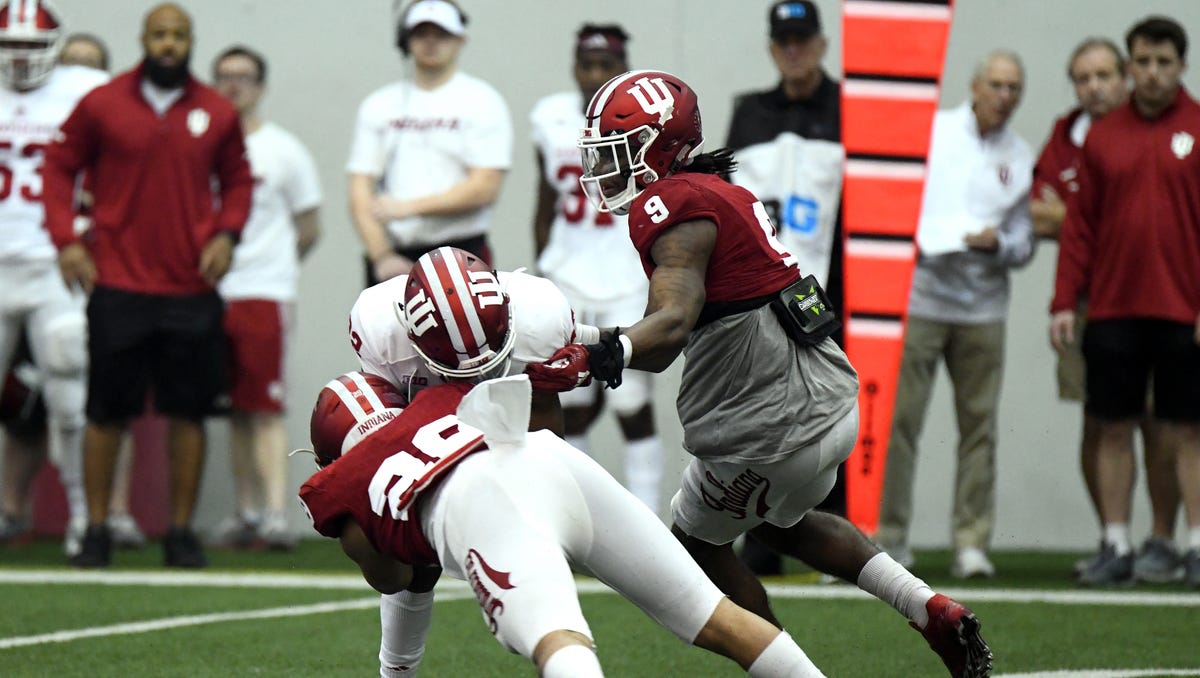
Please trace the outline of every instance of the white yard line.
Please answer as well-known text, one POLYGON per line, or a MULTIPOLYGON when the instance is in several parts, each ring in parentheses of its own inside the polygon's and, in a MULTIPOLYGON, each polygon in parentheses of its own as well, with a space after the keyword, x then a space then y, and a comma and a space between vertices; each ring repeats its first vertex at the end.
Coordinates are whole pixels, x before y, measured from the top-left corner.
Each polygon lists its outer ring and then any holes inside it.
MULTIPOLYGON (((0 570, 0 584, 29 584, 273 588, 368 590, 361 577, 346 575, 305 575, 262 573, 90 571, 62 570, 0 570)), ((371 608, 378 606, 378 596, 351 600, 243 611, 182 616, 0 639, 0 650, 41 644, 69 642, 81 639, 142 633, 183 627, 245 620, 294 617, 371 608)), ((1122 605, 1178 607, 1183 606, 1200 607, 1200 594, 1102 591, 1052 591, 1009 589, 952 589, 944 592, 953 597, 971 602, 1036 603, 1062 605, 1122 605)), ((1008 678, 1134 678, 1153 675, 1200 676, 1200 669, 1142 669, 1120 670, 1105 669, 1092 671, 1065 671, 1007 674, 1008 678)), ((868 599, 869 595, 851 586, 772 584, 766 587, 771 596, 783 598, 814 599, 868 599)), ((463 582, 444 580, 439 584, 437 600, 444 601, 470 598, 472 594, 463 582)), ((582 578, 576 582, 579 593, 612 593, 607 586, 593 579, 582 578)))
MULTIPOLYGON (((0 584, 64 584, 256 588, 289 588, 355 590, 370 590, 359 575, 290 574, 276 573, 132 571, 72 570, 62 569, 40 570, 0 569, 0 584)), ((953 588, 940 591, 946 595, 971 602, 1039 603, 1063 605, 1109 605, 1134 606, 1200 607, 1200 593, 1154 592, 1127 590, 1062 590, 953 588)), ((813 599, 869 599, 870 595, 850 585, 768 584, 766 588, 771 595, 786 598, 813 599)), ((579 578, 577 586, 581 593, 599 593, 609 591, 608 586, 589 578, 579 578)), ((439 584, 439 591, 467 591, 466 583, 444 578, 439 584)))
POLYGON ((1154 678, 1160 676, 1200 676, 1200 669, 1091 669, 1087 670, 1063 670, 1021 673, 1013 673, 997 674, 997 678, 1154 678))

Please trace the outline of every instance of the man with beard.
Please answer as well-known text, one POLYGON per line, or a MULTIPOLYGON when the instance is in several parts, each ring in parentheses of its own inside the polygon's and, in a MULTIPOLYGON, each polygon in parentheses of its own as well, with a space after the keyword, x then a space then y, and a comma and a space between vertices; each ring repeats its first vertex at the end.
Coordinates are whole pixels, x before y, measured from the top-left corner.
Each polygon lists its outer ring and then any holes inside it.
POLYGON ((191 19, 180 6, 166 2, 151 9, 144 20, 142 63, 81 99, 47 152, 44 180, 45 222, 56 248, 64 281, 90 294, 88 306, 90 368, 84 467, 89 522, 81 552, 70 561, 78 567, 104 567, 110 563, 111 539, 106 521, 120 439, 129 421, 142 413, 148 387, 154 394, 156 410, 167 417, 170 470, 170 528, 163 543, 166 566, 203 567, 208 563, 191 526, 205 452, 204 420, 225 388, 221 301, 214 287, 227 270, 249 210, 252 182, 237 112, 221 94, 195 80, 189 71, 192 38, 191 19), (91 176, 93 193, 92 226, 82 237, 75 230, 74 188, 81 171, 91 176))

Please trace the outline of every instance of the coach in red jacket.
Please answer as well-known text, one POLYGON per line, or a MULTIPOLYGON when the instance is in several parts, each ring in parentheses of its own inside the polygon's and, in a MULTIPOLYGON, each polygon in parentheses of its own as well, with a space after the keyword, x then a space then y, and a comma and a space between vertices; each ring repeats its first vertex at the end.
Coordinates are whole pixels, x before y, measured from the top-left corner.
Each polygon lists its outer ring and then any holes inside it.
POLYGON ((1059 350, 1074 340, 1075 307, 1086 293, 1088 323, 1082 342, 1086 368, 1086 412, 1100 419, 1097 477, 1101 489, 1105 539, 1098 562, 1090 568, 1095 584, 1130 580, 1133 560, 1127 546, 1133 466, 1132 430, 1144 413, 1148 381, 1153 385, 1153 415, 1175 463, 1189 530, 1184 563, 1188 585, 1200 588, 1200 263, 1200 146, 1200 107, 1181 85, 1188 37, 1176 21, 1154 16, 1132 27, 1126 37, 1133 88, 1131 100, 1094 123, 1083 146, 1079 171, 1079 189, 1062 226, 1050 339, 1059 350))
POLYGON ((91 293, 88 307, 90 368, 84 464, 89 520, 82 551, 70 561, 80 567, 103 567, 110 563, 111 544, 106 522, 115 458, 128 421, 142 413, 148 386, 154 394, 156 409, 168 417, 171 504, 170 529, 163 545, 167 566, 203 567, 207 560, 190 526, 206 451, 203 421, 224 389, 222 304, 213 287, 226 271, 250 206, 252 182, 238 116, 228 101, 190 76, 191 19, 179 6, 168 3, 153 8, 146 16, 142 38, 144 62, 83 98, 46 154, 44 189, 48 231, 59 250, 59 266, 68 285, 78 285, 91 293), (71 196, 79 173, 91 175, 94 198, 91 230, 77 233, 71 196), (214 177, 221 192, 214 196, 214 177))

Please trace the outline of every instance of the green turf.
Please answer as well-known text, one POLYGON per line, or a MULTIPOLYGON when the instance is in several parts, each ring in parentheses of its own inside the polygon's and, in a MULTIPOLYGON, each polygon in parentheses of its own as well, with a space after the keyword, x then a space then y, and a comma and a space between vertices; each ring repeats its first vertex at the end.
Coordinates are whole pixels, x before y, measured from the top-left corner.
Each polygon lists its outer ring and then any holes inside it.
MULTIPOLYGON (((377 672, 378 612, 372 608, 284 618, 229 622, 0 650, 0 676, 364 676, 377 672)), ((1200 609, 1196 606, 1028 604, 971 600, 970 590, 1000 587, 1076 591, 1067 574, 1077 554, 997 553, 995 559, 1000 575, 993 581, 970 585, 964 598, 983 619, 985 634, 997 655, 997 673, 1083 669, 1180 668, 1200 672, 1200 609)), ((369 588, 338 590, 70 584, 17 585, 0 585, 0 638, 170 617, 370 598, 369 588)), ((775 599, 772 603, 779 617, 814 660, 831 676, 944 676, 944 670, 922 640, 893 610, 873 600, 775 599)), ((584 594, 581 601, 596 638, 601 661, 610 676, 681 676, 692 678, 743 675, 731 662, 684 645, 616 595, 584 594)), ((422 677, 530 676, 534 673, 523 658, 508 653, 493 640, 473 599, 445 600, 437 605, 422 677)), ((344 573, 355 571, 333 542, 311 541, 290 554, 212 552, 214 570, 344 573)), ((0 549, 0 566, 11 570, 61 565, 57 544, 35 544, 29 547, 0 549)), ((920 552, 917 571, 936 587, 963 584, 948 578, 949 553, 920 552)), ((115 570, 159 569, 159 549, 119 553, 115 570)), ((771 582, 800 582, 813 578, 791 563, 791 574, 771 582)), ((1136 588, 1140 591, 1175 592, 1183 588, 1174 585, 1136 588)))

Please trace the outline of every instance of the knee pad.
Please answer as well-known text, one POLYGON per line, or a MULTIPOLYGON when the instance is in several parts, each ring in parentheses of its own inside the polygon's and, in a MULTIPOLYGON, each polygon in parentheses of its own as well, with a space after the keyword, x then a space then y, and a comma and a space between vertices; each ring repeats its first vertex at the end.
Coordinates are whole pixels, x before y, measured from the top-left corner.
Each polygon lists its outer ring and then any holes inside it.
POLYGON ((66 430, 83 428, 86 422, 85 411, 87 392, 85 375, 82 371, 72 375, 45 373, 42 390, 50 425, 66 430))
POLYGON ((48 375, 81 376, 86 372, 88 362, 87 349, 87 328, 86 317, 81 313, 64 313, 47 320, 42 333, 43 339, 38 356, 42 362, 40 366, 48 375))

